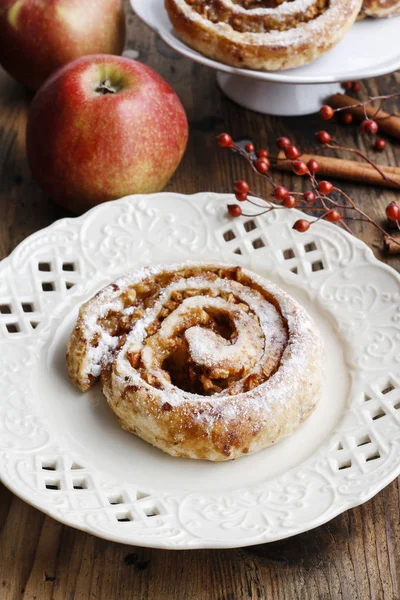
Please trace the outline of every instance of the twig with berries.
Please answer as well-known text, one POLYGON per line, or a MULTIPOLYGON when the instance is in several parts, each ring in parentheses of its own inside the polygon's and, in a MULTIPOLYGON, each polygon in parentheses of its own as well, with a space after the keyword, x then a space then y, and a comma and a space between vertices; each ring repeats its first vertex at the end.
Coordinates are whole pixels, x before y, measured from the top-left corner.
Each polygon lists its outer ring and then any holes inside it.
POLYGON ((381 109, 383 105, 387 100, 394 99, 400 97, 400 92, 396 92, 394 93, 385 95, 373 96, 368 97, 365 101, 345 106, 334 108, 329 105, 324 105, 320 110, 320 114, 322 118, 328 120, 332 118, 334 114, 340 112, 353 108, 361 107, 364 111, 365 119, 368 120, 369 118, 366 111, 367 107, 375 102, 378 102, 378 107, 374 108, 375 113, 375 117, 379 119, 378 114, 381 109))
MULTIPOLYGON (((323 220, 337 224, 347 231, 352 233, 347 221, 357 220, 369 223, 379 230, 387 242, 400 246, 400 242, 394 238, 377 222, 362 209, 342 190, 327 180, 318 181, 316 174, 320 168, 317 160, 313 159, 305 163, 301 158, 301 152, 299 148, 291 143, 290 139, 286 137, 281 137, 276 140, 278 149, 283 151, 286 160, 290 160, 293 172, 299 176, 305 176, 309 179, 311 189, 303 193, 290 191, 285 187, 277 184, 270 172, 271 165, 276 164, 280 159, 276 156, 271 156, 267 149, 256 150, 253 144, 249 143, 243 148, 234 142, 231 136, 225 132, 218 136, 218 143, 220 147, 234 150, 245 159, 253 171, 265 179, 271 187, 271 200, 260 198, 250 188, 249 184, 242 180, 235 183, 234 190, 236 199, 241 203, 246 201, 259 209, 256 213, 249 214, 244 212, 239 204, 228 204, 228 212, 232 217, 249 216, 261 216, 273 210, 299 208, 316 215, 316 219, 312 221, 303 218, 296 221, 292 228, 301 233, 308 230, 316 221, 323 220), (342 199, 337 200, 332 197, 333 192, 342 199)), ((393 202, 386 207, 386 217, 400 229, 400 206, 393 202)), ((317 132, 317 140, 323 144, 329 144, 333 147, 343 149, 342 145, 334 143, 328 132, 317 132)), ((380 169, 365 157, 370 162, 379 170, 380 169)))
MULTIPOLYGON (((356 155, 369 164, 380 176, 384 181, 389 181, 395 185, 393 186, 400 188, 400 183, 391 177, 386 173, 365 154, 360 150, 346 146, 334 140, 329 132, 325 131, 320 131, 315 134, 316 140, 320 145, 329 149, 333 149, 346 151, 356 155)), ((365 126, 361 128, 364 133, 376 133, 378 129, 375 122, 369 120, 367 123, 373 124, 375 123, 376 127, 370 127, 368 128, 365 126)), ((386 144, 386 141, 382 140, 386 144)), ((364 122, 360 125, 362 126, 364 122)))
MULTIPOLYGON (((354 119, 361 122, 360 126, 363 133, 369 133, 374 135, 378 132, 378 128, 383 132, 400 140, 400 119, 398 113, 387 113, 382 108, 387 101, 400 97, 400 92, 385 95, 368 97, 365 101, 358 101, 351 97, 341 94, 335 94, 328 99, 328 103, 320 109, 320 116, 325 120, 330 120, 335 115, 339 116, 342 123, 348 125, 352 123, 354 119), (376 107, 373 103, 377 103, 376 107)), ((386 143, 382 137, 375 140, 374 149, 378 151, 384 150, 386 143)))

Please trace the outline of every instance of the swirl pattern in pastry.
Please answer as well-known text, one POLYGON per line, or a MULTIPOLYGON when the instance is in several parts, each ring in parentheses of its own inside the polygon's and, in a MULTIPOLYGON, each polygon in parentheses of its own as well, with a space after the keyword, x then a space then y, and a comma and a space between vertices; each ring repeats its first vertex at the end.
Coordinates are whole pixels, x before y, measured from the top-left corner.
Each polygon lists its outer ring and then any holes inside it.
POLYGON ((208 57, 232 66, 263 70, 279 70, 297 67, 312 62, 339 42, 356 20, 363 0, 165 0, 165 6, 174 29, 186 44, 208 57))
POLYGON ((143 268, 120 279, 105 288, 81 307, 77 324, 69 339, 68 366, 72 382, 85 392, 100 376, 107 401, 124 428, 172 455, 220 461, 255 452, 289 435, 311 414, 319 401, 323 378, 323 344, 314 324, 304 309, 280 289, 246 269, 218 264, 187 263, 176 265, 143 268))

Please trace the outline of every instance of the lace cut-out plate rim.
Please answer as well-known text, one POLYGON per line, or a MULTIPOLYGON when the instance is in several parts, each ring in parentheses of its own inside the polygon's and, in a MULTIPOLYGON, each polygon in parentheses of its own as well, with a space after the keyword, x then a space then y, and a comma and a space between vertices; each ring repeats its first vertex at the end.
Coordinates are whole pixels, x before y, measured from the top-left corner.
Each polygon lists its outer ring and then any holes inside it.
POLYGON ((0 342, 7 351, 0 354, 0 369, 6 396, 0 411, 0 474, 5 485, 20 497, 57 520, 106 539, 145 546, 176 549, 238 547, 282 539, 317 526, 374 496, 400 472, 400 357, 397 350, 400 337, 399 296, 399 274, 375 259, 367 246, 329 223, 318 223, 305 234, 298 234, 290 228, 300 211, 276 211, 263 218, 233 220, 226 216, 226 204, 232 196, 204 193, 191 196, 165 193, 142 197, 132 197, 97 207, 78 218, 61 220, 25 239, 1 265, 0 310, 0 342), (172 262, 213 257, 276 276, 283 284, 304 290, 313 305, 337 317, 337 329, 348 345, 347 364, 352 377, 351 402, 322 444, 298 466, 239 489, 189 491, 184 493, 160 492, 141 482, 134 485, 121 479, 110 477, 77 453, 65 436, 57 437, 43 413, 37 410, 33 377, 44 357, 42 351, 56 332, 62 316, 93 292, 93 280, 97 288, 114 279, 122 264, 131 269, 136 265, 139 250, 142 263, 172 262))
POLYGON ((294 69, 272 72, 236 68, 211 59, 192 49, 177 37, 173 30, 163 5, 163 0, 130 0, 132 8, 139 18, 160 36, 167 45, 180 54, 212 69, 234 75, 239 75, 270 82, 306 84, 327 83, 378 76, 393 72, 400 67, 400 57, 395 51, 398 28, 395 23, 396 17, 385 19, 365 19, 355 23, 342 41, 329 52, 310 64, 294 69), (376 42, 372 51, 368 42, 372 35, 376 42), (359 48, 359 53, 355 55, 354 48, 359 48))

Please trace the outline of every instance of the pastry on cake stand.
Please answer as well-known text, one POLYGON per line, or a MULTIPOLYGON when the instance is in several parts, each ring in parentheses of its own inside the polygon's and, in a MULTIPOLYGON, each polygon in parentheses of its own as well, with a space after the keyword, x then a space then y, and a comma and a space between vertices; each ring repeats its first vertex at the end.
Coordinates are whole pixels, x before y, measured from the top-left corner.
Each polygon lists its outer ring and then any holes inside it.
POLYGON ((135 13, 174 50, 187 58, 216 70, 219 87, 232 100, 246 108, 266 114, 285 116, 298 116, 317 112, 324 101, 329 95, 340 91, 340 82, 350 80, 368 78, 393 72, 400 67, 399 31, 400 18, 384 19, 366 19, 355 23, 342 41, 331 50, 315 61, 307 65, 294 69, 270 72, 237 68, 212 60, 189 47, 177 37, 170 22, 162 0, 130 0, 135 13))

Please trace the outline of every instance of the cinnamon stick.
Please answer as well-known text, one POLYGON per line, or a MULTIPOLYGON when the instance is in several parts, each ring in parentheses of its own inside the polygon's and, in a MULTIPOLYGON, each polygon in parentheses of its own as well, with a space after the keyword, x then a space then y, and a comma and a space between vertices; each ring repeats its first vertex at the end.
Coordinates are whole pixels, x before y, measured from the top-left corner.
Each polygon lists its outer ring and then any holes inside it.
POLYGON ((396 238, 392 238, 389 236, 384 236, 383 244, 384 248, 384 252, 389 255, 393 255, 400 254, 400 237, 396 238))
POLYGON ((359 121, 365 120, 365 115, 378 121, 380 131, 398 139, 400 139, 400 118, 395 116, 391 116, 386 112, 382 110, 377 111, 377 107, 369 104, 364 107, 363 106, 353 107, 353 105, 360 104, 360 101, 344 94, 337 93, 331 96, 326 102, 335 109, 348 107, 345 112, 349 112, 353 117, 359 121))
MULTIPOLYGON (((303 154, 300 159, 307 163, 311 159, 317 160, 320 166, 318 173, 319 178, 322 176, 330 178, 342 179, 357 182, 361 182, 365 184, 376 185, 400 190, 400 167, 382 166, 379 165, 380 170, 391 180, 383 178, 370 164, 361 162, 327 156, 303 154)), ((292 171, 292 165, 290 160, 278 160, 275 168, 282 171, 292 171)), ((278 153, 278 159, 285 159, 284 152, 278 153)))

